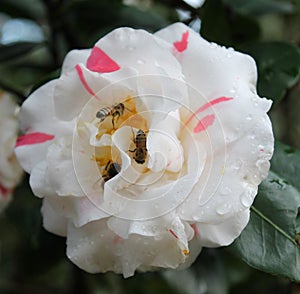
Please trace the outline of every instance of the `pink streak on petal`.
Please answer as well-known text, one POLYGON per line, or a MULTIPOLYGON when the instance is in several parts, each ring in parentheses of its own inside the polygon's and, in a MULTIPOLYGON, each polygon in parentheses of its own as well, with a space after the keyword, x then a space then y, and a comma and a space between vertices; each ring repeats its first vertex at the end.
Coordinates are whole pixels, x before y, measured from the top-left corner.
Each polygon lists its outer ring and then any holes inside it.
POLYGON ((169 229, 169 231, 177 240, 178 238, 178 237, 172 229, 169 229))
POLYGON ((194 112, 192 116, 189 118, 185 124, 186 125, 188 125, 193 118, 200 112, 204 111, 210 107, 216 104, 223 102, 229 101, 233 99, 232 97, 220 97, 215 99, 211 101, 210 101, 202 106, 194 112))
POLYGON ((17 147, 27 145, 31 145, 41 143, 52 140, 55 136, 51 134, 42 133, 38 132, 33 132, 35 133, 29 133, 19 137, 17 140, 15 147, 17 147))
POLYGON ((115 236, 113 241, 115 245, 120 244, 118 243, 123 243, 124 241, 125 240, 121 237, 117 235, 115 236))
POLYGON ((198 228, 196 224, 191 224, 191 226, 194 231, 195 237, 199 237, 199 232, 198 228))
POLYGON ((120 66, 112 59, 101 49, 98 47, 94 46, 90 55, 87 61, 87 68, 92 71, 100 73, 107 73, 116 71, 120 69, 120 66))
POLYGON ((88 84, 84 77, 82 69, 78 63, 75 67, 77 71, 79 78, 82 84, 87 91, 89 93, 93 96, 95 96, 95 94, 88 84))
POLYGON ((178 52, 182 52, 187 49, 188 44, 188 40, 189 32, 187 31, 182 34, 182 39, 179 41, 173 43, 174 46, 178 52))
POLYGON ((11 189, 9 189, 0 184, 0 191, 3 197, 6 197, 9 193, 10 191, 11 193, 11 189))
POLYGON ((213 124, 215 120, 215 116, 213 113, 212 115, 208 115, 204 117, 204 118, 199 121, 194 129, 194 133, 198 133, 207 129, 208 127, 209 126, 213 124))

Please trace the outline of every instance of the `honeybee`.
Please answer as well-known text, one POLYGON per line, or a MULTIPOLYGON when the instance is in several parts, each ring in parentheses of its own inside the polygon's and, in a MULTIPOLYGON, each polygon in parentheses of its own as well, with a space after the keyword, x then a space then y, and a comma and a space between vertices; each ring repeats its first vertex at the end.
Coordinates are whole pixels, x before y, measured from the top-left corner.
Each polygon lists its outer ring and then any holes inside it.
POLYGON ((112 105, 114 106, 109 106, 101 108, 96 114, 96 117, 100 119, 100 122, 104 121, 106 117, 111 116, 112 116, 112 123, 114 130, 115 128, 115 122, 117 122, 121 115, 122 117, 123 113, 124 115, 125 107, 123 103, 120 103, 116 104, 112 105))
POLYGON ((129 150, 129 151, 134 153, 133 158, 138 164, 142 164, 144 163, 147 156, 146 139, 146 135, 144 131, 140 129, 137 132, 133 141, 134 141, 136 148, 133 150, 129 150))
POLYGON ((115 176, 120 172, 121 168, 120 164, 116 163, 118 162, 114 162, 111 160, 109 160, 104 168, 102 172, 102 177, 104 181, 105 182, 106 182, 111 179, 115 176))

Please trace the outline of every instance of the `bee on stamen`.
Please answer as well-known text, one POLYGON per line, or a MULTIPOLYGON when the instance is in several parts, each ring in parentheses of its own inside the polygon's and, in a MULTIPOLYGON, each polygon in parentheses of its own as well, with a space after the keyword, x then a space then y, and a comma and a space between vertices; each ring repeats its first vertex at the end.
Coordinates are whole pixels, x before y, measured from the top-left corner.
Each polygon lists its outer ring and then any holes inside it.
POLYGON ((129 151, 134 153, 133 158, 138 164, 143 164, 145 161, 147 156, 146 139, 146 134, 143 130, 139 129, 136 134, 133 141, 134 141, 136 148, 133 150, 129 150, 129 151))
POLYGON ((125 107, 123 103, 119 103, 109 107, 111 106, 104 107, 99 110, 96 114, 96 117, 100 119, 100 122, 103 122, 107 117, 112 116, 112 123, 114 130, 115 128, 115 124, 118 120, 124 113, 125 109, 125 107))
POLYGON ((106 182, 114 177, 120 172, 121 168, 120 164, 111 160, 109 160, 104 168, 102 172, 102 177, 104 181, 105 182, 106 182))

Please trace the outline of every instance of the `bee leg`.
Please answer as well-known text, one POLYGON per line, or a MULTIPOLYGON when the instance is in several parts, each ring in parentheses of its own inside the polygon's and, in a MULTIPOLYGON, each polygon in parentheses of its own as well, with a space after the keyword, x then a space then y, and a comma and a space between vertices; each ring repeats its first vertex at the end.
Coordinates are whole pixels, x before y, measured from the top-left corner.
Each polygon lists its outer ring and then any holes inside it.
POLYGON ((112 118, 112 121, 113 129, 115 129, 115 122, 117 123, 120 116, 120 112, 118 111, 117 111, 113 114, 112 118), (115 120, 116 118, 116 121, 115 120))
POLYGON ((127 150, 130 152, 134 152, 138 149, 135 148, 134 150, 127 150))

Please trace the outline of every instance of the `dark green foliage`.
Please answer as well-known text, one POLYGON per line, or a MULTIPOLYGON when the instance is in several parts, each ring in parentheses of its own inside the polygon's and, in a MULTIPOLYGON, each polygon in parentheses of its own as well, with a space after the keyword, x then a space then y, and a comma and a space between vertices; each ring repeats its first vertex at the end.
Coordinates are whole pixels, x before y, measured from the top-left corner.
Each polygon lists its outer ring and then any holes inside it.
POLYGON ((300 73, 300 50, 298 46, 284 42, 262 42, 258 43, 254 43, 245 47, 244 51, 252 56, 256 61, 258 68, 258 92, 260 96, 266 97, 275 101, 278 102, 283 99, 289 89, 294 86, 299 81, 300 73))

